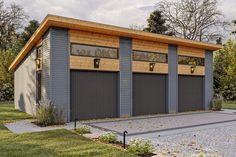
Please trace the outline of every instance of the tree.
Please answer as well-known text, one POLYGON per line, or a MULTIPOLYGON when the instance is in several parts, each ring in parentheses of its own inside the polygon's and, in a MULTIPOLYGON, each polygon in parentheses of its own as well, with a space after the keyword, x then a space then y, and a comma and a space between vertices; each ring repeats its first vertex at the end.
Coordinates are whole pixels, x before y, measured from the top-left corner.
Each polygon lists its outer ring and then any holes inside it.
POLYGON ((225 100, 229 100, 231 101, 236 100, 236 54, 236 41, 230 40, 228 40, 224 45, 222 50, 217 51, 214 60, 214 86, 215 92, 222 95, 225 100))
POLYGON ((136 30, 140 30, 140 31, 144 29, 144 25, 131 24, 129 27, 131 29, 136 30))
POLYGON ((224 17, 222 13, 218 10, 217 5, 217 0, 178 0, 172 1, 162 0, 155 6, 161 11, 163 16, 166 20, 166 22, 169 27, 170 31, 174 32, 176 36, 185 38, 187 39, 203 41, 215 40, 220 37, 223 37, 221 30, 225 30, 229 24, 228 22, 224 21, 224 17))
POLYGON ((27 25, 24 29, 24 30, 20 36, 21 40, 22 40, 22 44, 25 45, 30 38, 37 29, 39 26, 39 22, 36 20, 33 20, 29 21, 28 27, 27 25))
POLYGON ((16 31, 17 31, 23 27, 23 23, 27 17, 24 12, 22 7, 13 3, 8 7, 6 7, 5 9, 3 0, 0 0, 0 51, 6 51, 7 49, 12 48, 13 44, 17 39, 17 36, 16 31))
POLYGON ((157 10, 156 10, 152 12, 147 20, 148 24, 148 25, 145 29, 144 27, 144 31, 160 34, 173 35, 175 35, 171 32, 168 32, 168 26, 166 26, 166 20, 163 16, 161 11, 157 10))
POLYGON ((14 59, 15 57, 15 53, 10 49, 4 52, 0 52, 0 101, 11 101, 13 100, 14 92, 13 87, 14 89, 13 77, 13 73, 12 71, 8 71, 8 69, 10 65, 14 59))
POLYGON ((222 45, 222 38, 220 36, 216 41, 217 46, 218 45, 222 45))
POLYGON ((19 34, 18 35, 17 41, 15 43, 13 47, 13 51, 16 53, 19 53, 20 51, 28 41, 33 34, 37 29, 39 26, 39 22, 36 20, 32 20, 28 22, 30 23, 25 27, 24 28, 23 32, 19 34))

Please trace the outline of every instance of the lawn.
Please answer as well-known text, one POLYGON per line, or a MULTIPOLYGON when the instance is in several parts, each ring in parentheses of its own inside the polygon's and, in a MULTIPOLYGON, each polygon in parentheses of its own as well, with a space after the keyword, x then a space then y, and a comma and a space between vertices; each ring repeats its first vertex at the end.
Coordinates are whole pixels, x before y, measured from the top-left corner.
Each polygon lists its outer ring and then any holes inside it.
POLYGON ((223 102, 222 107, 224 109, 232 109, 236 110, 236 102, 223 102))
POLYGON ((109 145, 94 141, 79 135, 75 132, 62 129, 58 130, 41 132, 37 133, 15 134, 11 133, 3 124, 4 123, 22 119, 31 118, 30 116, 22 112, 15 110, 11 104, 0 104, 0 156, 3 157, 53 157, 57 156, 62 157, 81 157, 94 156, 111 157, 109 156, 116 157, 127 157, 134 156, 127 152, 109 145))

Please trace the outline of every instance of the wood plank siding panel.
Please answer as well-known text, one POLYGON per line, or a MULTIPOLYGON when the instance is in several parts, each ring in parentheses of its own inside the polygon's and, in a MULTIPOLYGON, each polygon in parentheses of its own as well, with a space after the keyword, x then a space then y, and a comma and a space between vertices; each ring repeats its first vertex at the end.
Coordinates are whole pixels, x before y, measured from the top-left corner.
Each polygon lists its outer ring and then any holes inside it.
POLYGON ((92 45, 100 46, 111 47, 118 48, 119 46, 119 37, 117 36, 113 36, 101 34, 97 33, 89 32, 82 31, 70 30, 70 42, 72 43, 76 43, 92 45))
POLYGON ((148 41, 136 39, 133 39, 132 42, 132 49, 135 50, 146 51, 155 52, 168 53, 168 44, 152 41, 148 41))
POLYGON ((178 55, 189 56, 204 58, 205 58, 205 50, 203 49, 194 48, 190 47, 182 46, 178 46, 178 55))
POLYGON ((150 71, 149 68, 149 64, 150 62, 134 61, 133 60, 132 66, 133 72, 149 73, 156 73, 167 74, 168 72, 168 64, 164 63, 156 63, 153 71, 150 71))
POLYGON ((119 71, 119 60, 117 59, 113 59, 101 58, 100 63, 100 65, 98 69, 96 68, 94 68, 94 58, 92 57, 73 56, 70 56, 70 69, 85 70, 92 70, 109 71, 119 71))
POLYGON ((204 76, 205 74, 205 67, 203 66, 196 66, 196 68, 194 72, 195 73, 191 73, 190 68, 192 67, 189 65, 180 65, 179 63, 178 68, 178 74, 183 75, 193 75, 204 76))

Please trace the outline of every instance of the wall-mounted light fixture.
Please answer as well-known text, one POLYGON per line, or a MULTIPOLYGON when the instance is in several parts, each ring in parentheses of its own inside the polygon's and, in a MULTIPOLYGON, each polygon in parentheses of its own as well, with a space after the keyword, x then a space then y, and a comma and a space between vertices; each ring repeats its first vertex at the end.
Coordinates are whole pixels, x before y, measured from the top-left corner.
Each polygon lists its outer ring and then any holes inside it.
POLYGON ((191 65, 190 70, 191 73, 195 73, 194 72, 196 68, 196 65, 191 65))
POLYGON ((94 61, 94 68, 99 68, 100 62, 100 58, 95 58, 94 61))
POLYGON ((35 60, 36 64, 36 69, 38 70, 42 70, 42 62, 40 58, 36 58, 35 60))
POLYGON ((154 70, 155 64, 156 63, 149 63, 149 70, 152 71, 154 70))

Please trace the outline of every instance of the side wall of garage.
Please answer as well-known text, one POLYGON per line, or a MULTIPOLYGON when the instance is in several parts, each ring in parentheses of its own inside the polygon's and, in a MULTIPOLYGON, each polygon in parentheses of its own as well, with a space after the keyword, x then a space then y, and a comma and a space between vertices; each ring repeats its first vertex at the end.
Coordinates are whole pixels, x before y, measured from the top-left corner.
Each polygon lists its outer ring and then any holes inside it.
POLYGON ((17 68, 14 73, 14 100, 15 108, 25 112, 32 115, 35 115, 36 111, 36 66, 35 62, 36 56, 36 48, 33 48, 30 52, 21 63, 17 68))

